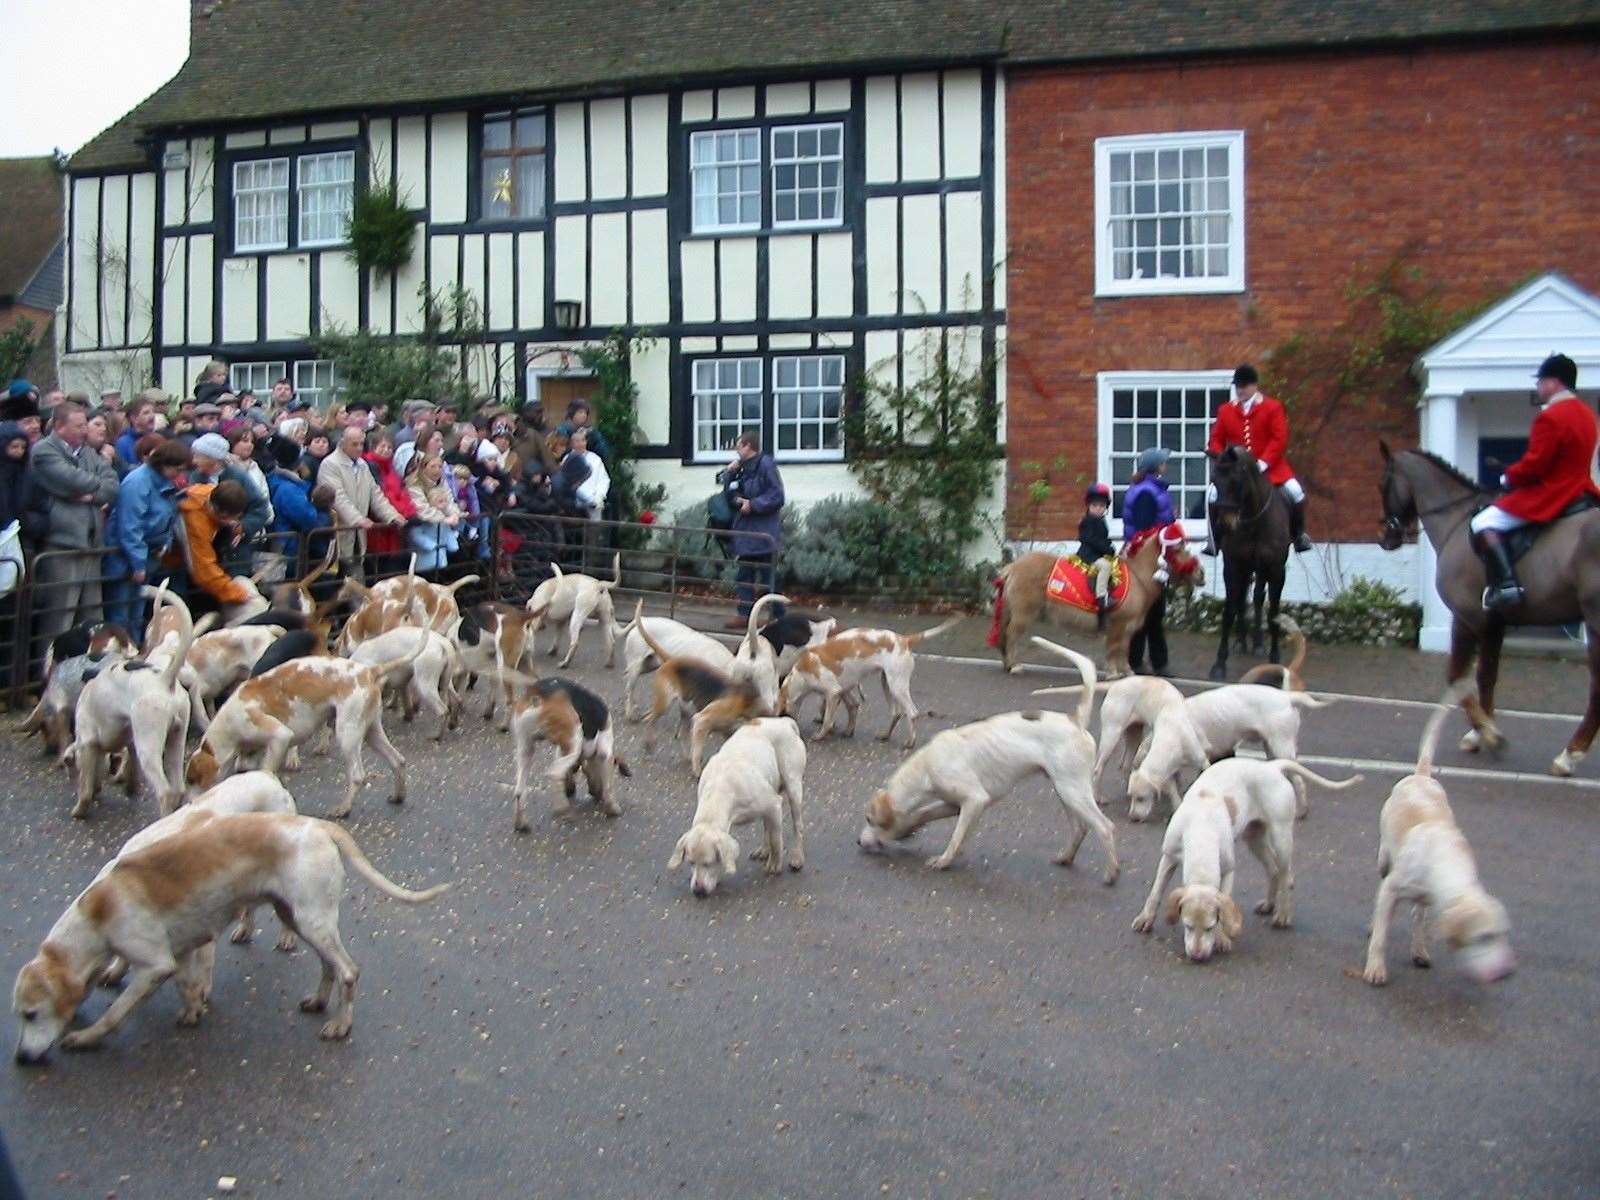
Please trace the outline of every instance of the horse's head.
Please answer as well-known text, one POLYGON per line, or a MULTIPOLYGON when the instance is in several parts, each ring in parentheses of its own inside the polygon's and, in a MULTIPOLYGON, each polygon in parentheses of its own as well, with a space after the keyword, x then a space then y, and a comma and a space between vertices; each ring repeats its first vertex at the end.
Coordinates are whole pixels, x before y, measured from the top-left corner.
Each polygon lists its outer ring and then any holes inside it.
POLYGON ((1384 514, 1380 544, 1385 551, 1394 551, 1404 543, 1407 534, 1419 519, 1415 494, 1409 480, 1404 473, 1396 469, 1395 459, 1386 442, 1380 440, 1380 449, 1384 462, 1384 471, 1380 485, 1384 514))
POLYGON ((1258 511, 1262 506, 1260 491, 1262 476, 1256 457, 1243 446, 1231 445, 1213 459, 1212 480, 1218 495, 1212 506, 1220 527, 1231 531, 1239 525, 1242 511, 1258 511))

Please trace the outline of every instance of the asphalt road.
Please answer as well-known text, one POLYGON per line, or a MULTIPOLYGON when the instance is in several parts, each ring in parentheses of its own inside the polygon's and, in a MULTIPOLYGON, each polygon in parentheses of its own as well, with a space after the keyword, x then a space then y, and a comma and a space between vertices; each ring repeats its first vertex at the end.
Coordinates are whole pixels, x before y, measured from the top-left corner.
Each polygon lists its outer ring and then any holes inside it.
MULTIPOLYGON (((1161 829, 1116 820, 1124 877, 1108 889, 1092 838, 1071 871, 1052 866, 1061 817, 1039 782, 990 812, 952 872, 925 870, 952 826, 934 825, 890 857, 865 856, 853 844, 865 800, 901 757, 872 738, 886 720, 874 693, 858 739, 814 746, 807 773, 808 868, 770 879, 749 863, 704 902, 664 863, 695 806, 686 764, 670 742, 647 758, 632 726, 621 737, 637 775, 619 791, 626 815, 608 822, 589 806, 567 823, 541 812, 530 835, 511 833, 510 739, 476 723, 438 749, 420 728, 389 725, 411 765, 411 801, 388 806, 381 764, 349 824, 378 867, 405 884, 456 883, 442 900, 415 910, 384 898, 352 874, 342 924, 362 974, 351 1041, 327 1045, 295 1004, 318 976, 314 956, 274 952, 271 921, 251 947, 220 947, 212 1010, 197 1030, 175 1028, 176 996, 165 988, 98 1052, 54 1055, 47 1069, 0 1066, 3 1131, 32 1197, 206 1197, 229 1175, 239 1196, 1223 1196, 1592 1196, 1600 1163, 1600 1048, 1592 1032, 1600 998, 1600 902, 1592 885, 1600 789, 1593 763, 1579 785, 1497 776, 1446 780, 1488 886, 1510 910, 1519 973, 1487 991, 1454 972, 1442 947, 1428 972, 1408 966, 1404 925, 1391 942, 1391 985, 1375 990, 1346 974, 1360 964, 1375 883, 1376 813, 1394 773, 1373 773, 1353 792, 1318 795, 1297 834, 1296 928, 1276 932, 1251 913, 1236 952, 1196 967, 1168 927, 1147 938, 1129 931, 1154 871, 1161 829)), ((61 910, 154 806, 110 793, 88 823, 69 820, 69 780, 10 737, 0 742, 7 849, 0 857, 0 943, 8 973, 28 958, 61 910)), ((922 734, 1018 706, 1046 677, 928 660, 916 672, 922 734)), ((1304 753, 1408 762, 1426 712, 1418 706, 1345 702, 1307 717, 1304 753)), ((1503 771, 1541 771, 1570 726, 1513 717, 1503 771)), ((289 783, 306 814, 325 813, 339 793, 336 765, 315 760, 289 783)), ((620 684, 586 645, 575 676, 614 696, 620 684)), ((1237 891, 1253 903, 1265 879, 1245 856, 1237 891)))

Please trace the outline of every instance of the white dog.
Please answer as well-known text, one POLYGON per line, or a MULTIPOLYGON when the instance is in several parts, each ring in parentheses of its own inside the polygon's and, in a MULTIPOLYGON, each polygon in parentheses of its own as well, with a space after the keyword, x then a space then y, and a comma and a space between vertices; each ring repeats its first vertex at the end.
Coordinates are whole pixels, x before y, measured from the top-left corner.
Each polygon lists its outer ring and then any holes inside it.
POLYGON ((1427 909, 1436 911, 1439 931, 1457 953, 1458 965, 1480 985, 1500 980, 1515 970, 1515 959, 1509 944, 1509 923, 1504 908, 1480 883, 1472 850, 1456 822, 1443 787, 1432 777, 1433 759, 1442 725, 1466 688, 1461 686, 1447 694, 1426 725, 1415 773, 1397 782, 1380 812, 1379 871, 1382 879, 1377 891, 1363 979, 1374 986, 1387 983, 1386 952, 1388 929, 1397 905, 1408 900, 1412 906, 1412 960, 1418 968, 1432 965, 1426 938, 1427 909))
POLYGON ((402 626, 363 642, 349 654, 350 661, 366 665, 388 664, 383 686, 397 688, 402 698, 403 719, 410 722, 419 705, 438 718, 439 724, 433 740, 438 741, 457 724, 462 701, 455 687, 455 677, 463 671, 460 655, 452 639, 431 629, 402 626), (427 641, 422 652, 413 658, 407 656, 419 634, 427 641))
MULTIPOLYGON (((1181 708, 1168 707, 1157 716, 1148 749, 1129 779, 1130 820, 1141 821, 1151 816, 1157 796, 1166 795, 1174 810, 1180 801, 1180 779, 1187 771, 1202 772, 1210 763, 1234 753, 1243 744, 1254 741, 1263 745, 1270 759, 1297 759, 1301 710, 1325 708, 1329 703, 1302 692, 1289 692, 1257 684, 1233 684, 1186 698, 1181 708)), ((1295 782, 1302 818, 1307 810, 1302 782, 1295 782)))
POLYGON ((768 716, 740 726, 708 763, 699 778, 697 807, 691 828, 679 839, 667 865, 674 870, 686 861, 692 866, 691 887, 695 896, 703 898, 715 891, 721 874, 736 874, 739 845, 730 832, 733 826, 758 819, 763 825, 764 841, 751 855, 764 862, 767 874, 780 874, 783 860, 783 807, 787 807, 795 834, 787 865, 796 872, 804 868, 803 777, 808 754, 793 720, 768 716))
POLYGON ((336 979, 342 989, 333 1015, 320 1031, 325 1039, 345 1038, 350 1033, 358 970, 339 937, 338 914, 344 881, 343 860, 385 894, 416 905, 447 891, 447 883, 417 893, 400 887, 372 867, 349 832, 329 822, 301 816, 253 813, 216 816, 120 858, 70 905, 17 977, 12 1004, 22 1030, 15 1055, 20 1062, 40 1062, 58 1040, 69 1049, 95 1047, 168 979, 175 977, 183 1000, 180 1024, 194 1024, 201 1016, 210 976, 202 953, 241 906, 267 896, 322 961, 319 991, 301 1002, 302 1012, 325 1011, 336 979), (95 1023, 62 1036, 89 988, 115 955, 130 963, 129 982, 123 992, 95 1023))
POLYGON ((652 640, 671 658, 701 662, 735 683, 747 680, 753 685, 764 712, 775 713, 778 706, 779 660, 770 640, 759 636, 758 623, 766 606, 786 600, 781 594, 770 593, 759 598, 753 605, 747 621, 746 634, 733 652, 721 642, 671 618, 642 616, 642 600, 636 609, 635 618, 627 628, 624 643, 624 717, 634 720, 634 688, 639 679, 660 669, 662 659, 649 647, 652 640))
POLYGON ((1185 952, 1190 961, 1203 964, 1217 950, 1228 951, 1243 928, 1239 910, 1232 897, 1236 841, 1242 838, 1268 874, 1267 894, 1255 912, 1271 916, 1274 928, 1289 928, 1293 918, 1293 828, 1299 799, 1292 781, 1305 780, 1330 789, 1342 791, 1362 781, 1360 774, 1339 783, 1328 780, 1293 761, 1231 758, 1210 766, 1188 790, 1167 827, 1152 888, 1132 928, 1138 932, 1151 932, 1160 896, 1178 865, 1183 867, 1183 885, 1167 896, 1166 917, 1169 923, 1183 920, 1185 952))
POLYGON ((547 619, 552 625, 552 639, 549 654, 553 657, 558 651, 561 623, 567 623, 569 643, 567 651, 559 665, 562 670, 569 666, 575 654, 583 626, 592 614, 597 614, 606 643, 608 668, 614 666, 615 643, 620 631, 615 620, 612 591, 620 582, 620 553, 616 553, 613 562, 614 579, 603 581, 584 574, 564 574, 557 563, 552 562, 553 577, 540 583, 525 606, 530 613, 543 609, 544 613, 534 628, 534 635, 547 619))
POLYGON ((262 653, 286 631, 280 626, 247 625, 211 631, 195 638, 184 661, 194 680, 190 687, 191 696, 201 705, 208 723, 215 714, 216 704, 226 693, 246 680, 262 653))
POLYGON ((72 817, 85 819, 96 796, 107 755, 117 751, 128 751, 121 765, 122 781, 131 795, 135 787, 133 771, 136 764, 149 790, 157 798, 162 816, 173 812, 182 801, 185 737, 191 713, 191 697, 179 683, 179 675, 194 635, 194 627, 183 599, 166 592, 164 583, 159 591, 152 589, 158 609, 168 605, 177 615, 178 627, 173 639, 166 639, 145 659, 119 661, 107 666, 86 683, 75 708, 74 740, 62 756, 74 760, 78 776, 78 794, 72 817))
MULTIPOLYGON (((1159 676, 1135 676, 1120 678, 1106 686, 1100 714, 1100 734, 1094 772, 1096 798, 1104 805, 1126 798, 1129 776, 1160 714, 1170 708, 1182 708, 1184 696, 1171 682, 1159 676)), ((1073 686, 1036 689, 1033 694, 1044 695, 1077 692, 1080 688, 1073 686)))
POLYGON ((1022 780, 1040 772, 1050 780, 1067 816, 1072 838, 1054 862, 1070 867, 1087 832, 1093 829, 1108 860, 1105 883, 1114 884, 1119 874, 1114 827, 1095 804, 1091 783, 1095 743, 1086 728, 1093 702, 1096 669, 1088 658, 1039 638, 1032 639, 1073 660, 1085 677, 1076 719, 1060 713, 1031 711, 1002 714, 936 735, 928 745, 908 758, 867 805, 866 822, 857 839, 862 849, 879 853, 888 841, 902 840, 930 821, 955 816, 957 824, 945 852, 927 860, 927 865, 940 870, 950 866, 985 808, 1008 795, 1022 780))

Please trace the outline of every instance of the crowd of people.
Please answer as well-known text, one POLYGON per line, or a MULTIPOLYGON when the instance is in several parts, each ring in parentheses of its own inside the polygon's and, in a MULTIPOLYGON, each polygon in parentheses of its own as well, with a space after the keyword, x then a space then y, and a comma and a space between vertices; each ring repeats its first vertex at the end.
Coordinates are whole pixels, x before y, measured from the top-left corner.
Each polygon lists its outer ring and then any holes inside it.
POLYGON ((212 361, 181 400, 149 388, 127 403, 113 390, 99 396, 39 390, 26 380, 14 380, 0 399, 0 531, 12 532, 32 573, 34 658, 58 634, 83 622, 107 619, 137 629, 145 606, 140 587, 167 579, 198 614, 246 600, 239 576, 272 582, 291 570, 302 549, 319 559, 335 539, 342 571, 362 576, 395 572, 415 553, 418 572, 429 574, 498 555, 508 546, 491 544, 500 513, 599 518, 608 499, 610 452, 587 401, 574 401, 561 424, 551 429, 537 401, 519 411, 484 403, 467 418, 453 402, 410 400, 392 415, 385 405, 354 401, 320 409, 297 396, 289 379, 278 379, 268 396, 230 390, 228 365, 212 361))

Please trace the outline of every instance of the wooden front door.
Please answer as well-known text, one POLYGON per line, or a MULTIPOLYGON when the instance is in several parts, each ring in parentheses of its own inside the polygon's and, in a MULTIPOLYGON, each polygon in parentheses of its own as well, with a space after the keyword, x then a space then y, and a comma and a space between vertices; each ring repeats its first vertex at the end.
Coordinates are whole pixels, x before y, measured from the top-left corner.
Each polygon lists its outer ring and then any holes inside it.
POLYGON ((586 400, 592 405, 597 401, 599 387, 597 378, 591 376, 548 376, 539 378, 539 397, 542 404, 547 427, 552 429, 566 419, 569 406, 576 400, 586 400))

